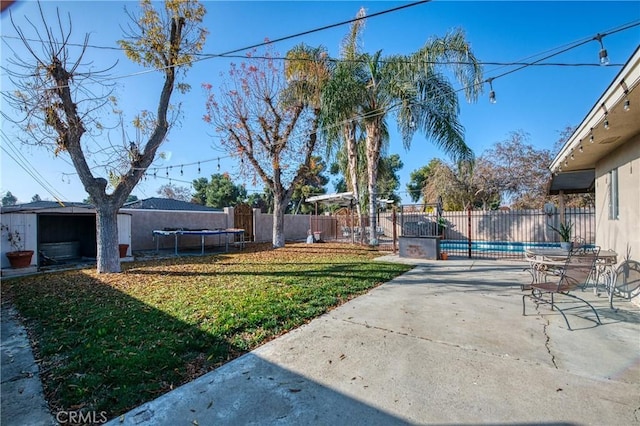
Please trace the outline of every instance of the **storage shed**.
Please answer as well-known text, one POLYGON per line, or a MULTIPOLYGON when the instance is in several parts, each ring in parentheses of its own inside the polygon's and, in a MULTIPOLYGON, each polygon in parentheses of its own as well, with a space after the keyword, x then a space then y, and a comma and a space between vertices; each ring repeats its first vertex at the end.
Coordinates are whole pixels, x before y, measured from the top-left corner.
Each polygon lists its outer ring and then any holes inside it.
MULTIPOLYGON (((10 267, 6 253, 15 250, 7 239, 7 232, 18 232, 21 239, 20 243, 24 250, 34 250, 34 255, 31 261, 31 267, 39 267, 51 263, 61 264, 81 260, 91 260, 96 258, 97 253, 96 230, 96 212, 92 205, 74 202, 65 202, 40 201, 31 203, 2 207, 0 221, 3 226, 1 245, 1 265, 3 269, 10 267)), ((129 214, 118 213, 118 223, 119 243, 131 246, 131 218, 129 214)))

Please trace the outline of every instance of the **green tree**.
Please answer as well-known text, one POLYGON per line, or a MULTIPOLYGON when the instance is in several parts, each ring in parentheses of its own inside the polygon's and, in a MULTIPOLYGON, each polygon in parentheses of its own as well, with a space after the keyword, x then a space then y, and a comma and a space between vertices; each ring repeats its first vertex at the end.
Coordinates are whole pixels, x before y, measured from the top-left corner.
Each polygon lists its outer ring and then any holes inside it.
POLYGON ((398 173, 402 168, 403 164, 398 154, 393 154, 389 156, 381 156, 378 167, 378 171, 379 175, 377 185, 377 192, 381 197, 389 200, 393 200, 395 204, 399 204, 402 200, 396 192, 400 186, 400 179, 398 173))
POLYGON ((305 202, 305 198, 326 193, 325 186, 330 180, 322 174, 326 167, 326 165, 320 156, 314 156, 309 167, 308 171, 303 177, 301 181, 296 184, 291 200, 290 212, 295 214, 300 213, 304 214, 314 212, 315 206, 305 202))
POLYGON ((247 192, 244 186, 234 184, 227 173, 222 174, 212 174, 210 182, 207 178, 200 178, 193 181, 193 186, 195 190, 194 199, 200 204, 216 208, 222 208, 236 205, 244 202, 247 198, 247 192))
MULTIPOLYGON (((361 196, 361 188, 366 187, 358 177, 366 175, 365 170, 366 163, 363 148, 364 141, 359 120, 356 118, 360 112, 360 107, 364 100, 366 77, 361 61, 362 55, 360 45, 361 36, 364 26, 365 9, 361 7, 356 16, 357 20, 352 23, 349 31, 342 41, 340 54, 342 59, 331 71, 331 76, 324 88, 322 94, 322 113, 323 131, 329 154, 335 151, 338 159, 337 164, 344 175, 344 187, 340 187, 339 192, 351 191, 357 201, 355 206, 358 217, 362 217, 364 200, 361 196)), ((364 224, 360 223, 362 227, 360 235, 364 236, 364 224)))
MULTIPOLYGON (((365 132, 369 217, 369 223, 371 227, 370 244, 377 244, 375 232, 377 224, 377 186, 379 158, 387 140, 386 121, 388 116, 394 116, 402 137, 404 145, 408 149, 416 131, 423 134, 456 160, 469 160, 473 158, 473 153, 464 142, 463 129, 458 119, 459 111, 457 93, 445 75, 441 71, 442 63, 447 63, 454 76, 463 86, 468 100, 475 100, 482 86, 482 75, 481 68, 462 32, 455 31, 443 37, 431 39, 415 54, 383 57, 381 50, 373 54, 358 55, 358 60, 352 63, 360 65, 350 70, 352 74, 343 77, 349 84, 353 83, 359 89, 349 93, 360 93, 356 96, 358 116, 365 132)), ((334 95, 341 99, 345 96, 334 90, 334 95)), ((334 119, 329 121, 335 123, 340 122, 334 119)))
POLYGON ((38 195, 40 194, 34 194, 36 195, 32 196, 31 202, 35 202, 42 201, 40 196, 38 195))
POLYGON ((9 206, 16 205, 16 204, 18 200, 10 191, 7 191, 3 197, 2 200, 2 206, 9 206))
MULTIPOLYGON (((15 25, 16 30, 30 57, 29 61, 16 56, 15 68, 4 70, 10 77, 17 90, 1 91, 8 104, 13 110, 12 114, 2 113, 3 117, 17 124, 26 136, 23 141, 50 147, 56 155, 68 155, 86 191, 94 202, 96 210, 97 248, 97 272, 120 272, 118 241, 117 212, 152 163, 172 124, 169 119, 170 101, 175 88, 185 92, 189 87, 180 81, 179 72, 189 67, 195 55, 202 49, 207 31, 200 27, 206 9, 195 1, 166 0, 162 10, 156 10, 151 0, 141 0, 139 16, 129 13, 131 24, 124 40, 119 40, 119 45, 134 63, 157 70, 164 76, 155 114, 145 110, 133 119, 133 125, 147 142, 111 144, 110 151, 89 149, 89 144, 97 141, 96 134, 106 128, 101 122, 110 103, 116 108, 116 98, 109 93, 102 94, 87 85, 99 82, 105 75, 94 71, 92 62, 83 56, 88 52, 89 36, 85 36, 81 49, 76 49, 72 41, 71 22, 65 25, 60 18, 53 32, 41 9, 42 26, 45 30, 35 29, 37 34, 45 34, 47 39, 34 41, 15 25), (102 151, 109 160, 100 167, 91 166, 85 152, 102 151), (106 176, 96 176, 97 170, 106 170, 106 176), (79 52, 75 58, 70 57, 75 52, 79 52)), ((122 111, 115 111, 118 120, 122 123, 122 111)))
MULTIPOLYGON (((415 170, 410 173, 410 180, 406 187, 412 201, 417 203, 423 196, 423 192, 436 167, 441 163, 441 160, 434 158, 426 165, 419 168, 420 169, 415 170)), ((425 199, 424 198, 423 203, 431 202, 425 199)))

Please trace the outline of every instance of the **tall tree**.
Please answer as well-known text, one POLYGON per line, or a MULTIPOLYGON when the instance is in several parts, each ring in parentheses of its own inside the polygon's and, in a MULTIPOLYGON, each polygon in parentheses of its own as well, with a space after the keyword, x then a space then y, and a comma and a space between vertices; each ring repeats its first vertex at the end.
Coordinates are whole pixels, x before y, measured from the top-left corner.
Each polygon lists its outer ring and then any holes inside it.
POLYGON ((459 111, 457 93, 445 75, 439 71, 442 62, 448 64, 456 79, 463 85, 468 100, 475 100, 482 83, 481 67, 472 53, 469 45, 461 31, 454 31, 441 38, 430 39, 418 52, 408 56, 400 55, 383 58, 380 51, 368 56, 365 64, 368 72, 368 82, 365 102, 362 106, 366 136, 369 195, 369 213, 371 229, 370 241, 375 244, 377 196, 376 189, 378 159, 383 145, 383 138, 387 115, 394 114, 405 146, 408 150, 415 132, 421 132, 457 161, 473 159, 473 153, 464 142, 463 129, 458 119, 459 111))
POLYGON ((343 90, 343 97, 338 90, 331 91, 338 100, 328 96, 332 101, 327 108, 337 105, 345 114, 328 121, 335 123, 345 121, 347 117, 358 121, 365 134, 370 235, 370 244, 376 244, 378 162, 387 138, 387 117, 393 115, 400 131, 404 145, 408 149, 416 131, 423 134, 456 160, 469 160, 473 158, 473 153, 464 142, 463 129, 458 119, 459 110, 457 92, 443 73, 443 68, 450 70, 457 81, 463 85, 467 100, 475 100, 482 87, 482 74, 481 67, 472 52, 462 31, 454 31, 443 37, 431 39, 415 54, 383 57, 381 52, 354 56, 357 60, 349 61, 342 74, 333 74, 347 87, 356 88, 350 91, 343 90))
POLYGON ((163 10, 156 10, 150 0, 141 0, 139 15, 128 14, 132 21, 129 31, 119 43, 133 63, 152 68, 163 74, 164 81, 160 90, 156 113, 143 112, 134 119, 134 124, 147 138, 146 143, 122 141, 121 147, 112 146, 111 156, 117 156, 120 160, 103 165, 106 170, 106 177, 96 176, 97 168, 90 165, 87 153, 92 151, 87 147, 97 132, 105 127, 100 123, 107 104, 114 99, 109 93, 94 96, 95 91, 86 85, 99 81, 102 75, 91 70, 92 64, 85 59, 90 35, 86 35, 80 49, 76 49, 71 37, 71 22, 65 25, 58 14, 58 25, 50 26, 40 7, 40 15, 45 39, 34 42, 14 23, 15 28, 30 57, 29 61, 16 57, 10 69, 6 70, 17 90, 2 92, 14 114, 2 114, 5 119, 9 119, 20 126, 29 142, 45 146, 54 141, 52 148, 56 155, 68 155, 86 191, 95 203, 97 235, 97 272, 120 272, 118 245, 117 212, 153 161, 170 127, 168 113, 174 89, 187 90, 188 86, 180 83, 179 71, 188 68, 195 54, 202 50, 207 33, 200 25, 206 9, 195 1, 165 0, 163 10), (42 45, 42 54, 37 48, 42 45))
MULTIPOLYGON (((323 129, 329 154, 335 151, 342 156, 342 160, 337 163, 344 173, 347 189, 353 193, 356 203, 357 217, 362 217, 363 201, 360 189, 367 186, 362 184, 358 177, 367 175, 359 172, 362 165, 366 164, 364 155, 359 154, 361 128, 358 118, 361 105, 364 101, 364 97, 367 81, 362 65, 362 57, 360 41, 364 26, 366 13, 364 8, 360 8, 350 28, 341 45, 341 60, 332 70, 331 77, 323 89, 322 98, 322 115, 323 129)), ((360 221, 361 229, 360 235, 364 236, 364 223, 360 221)))
POLYGON ((228 80, 223 83, 220 96, 216 97, 208 84, 203 85, 207 95, 205 121, 210 122, 221 136, 221 147, 231 154, 240 158, 241 173, 254 172, 273 194, 273 228, 272 243, 274 248, 283 247, 285 243, 284 224, 284 212, 291 199, 295 186, 307 173, 318 141, 317 133, 319 122, 321 87, 328 77, 327 56, 324 48, 313 48, 301 45, 289 52, 286 72, 277 66, 280 62, 272 60, 269 52, 265 54, 260 66, 244 63, 238 66, 232 64, 228 80))
POLYGON ((393 200, 395 204, 399 204, 402 200, 396 192, 400 186, 400 180, 397 172, 402 169, 403 163, 398 154, 393 154, 389 156, 381 156, 378 167, 379 173, 379 178, 377 184, 377 193, 382 197, 389 200, 393 200))
POLYGON ((223 174, 213 174, 210 181, 206 178, 200 178, 193 181, 193 186, 196 192, 194 198, 200 204, 216 208, 222 208, 236 205, 245 201, 247 197, 247 192, 244 186, 234 184, 229 175, 225 173, 223 174))
POLYGON ((326 194, 325 186, 330 180, 322 174, 327 166, 320 156, 313 156, 307 172, 295 186, 291 199, 291 205, 290 212, 295 214, 300 213, 304 214, 314 212, 315 206, 305 202, 306 198, 313 196, 326 194))

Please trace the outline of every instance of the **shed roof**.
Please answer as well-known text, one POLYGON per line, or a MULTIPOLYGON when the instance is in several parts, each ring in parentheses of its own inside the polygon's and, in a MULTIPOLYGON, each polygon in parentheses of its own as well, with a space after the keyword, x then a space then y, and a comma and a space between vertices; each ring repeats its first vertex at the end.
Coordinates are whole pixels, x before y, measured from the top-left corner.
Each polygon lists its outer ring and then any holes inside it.
POLYGON ((7 206, 2 206, 0 209, 0 213, 21 213, 36 212, 44 210, 59 209, 86 209, 95 212, 93 205, 81 202, 51 201, 37 201, 35 202, 26 203, 7 206))

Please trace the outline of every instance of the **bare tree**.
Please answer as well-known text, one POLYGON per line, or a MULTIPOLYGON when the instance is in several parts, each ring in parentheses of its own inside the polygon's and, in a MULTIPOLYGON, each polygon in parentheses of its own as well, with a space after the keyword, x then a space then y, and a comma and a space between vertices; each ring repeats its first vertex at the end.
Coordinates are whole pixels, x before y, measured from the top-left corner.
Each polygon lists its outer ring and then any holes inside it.
POLYGON ((16 53, 8 68, 3 70, 10 77, 16 91, 2 91, 8 105, 13 109, 12 114, 2 113, 3 118, 17 124, 25 136, 22 141, 52 149, 57 156, 69 156, 85 189, 95 204, 97 233, 97 272, 119 272, 117 212, 153 161, 170 127, 168 116, 173 89, 185 90, 189 88, 179 82, 178 73, 189 66, 195 53, 201 51, 207 32, 199 26, 206 10, 195 1, 166 0, 164 10, 155 10, 150 0, 141 0, 141 10, 139 16, 129 13, 131 24, 124 40, 119 41, 127 56, 135 63, 155 69, 163 75, 164 82, 160 90, 156 113, 145 111, 135 117, 133 124, 147 141, 112 143, 101 119, 110 104, 115 110, 117 101, 108 86, 102 85, 100 93, 95 93, 95 84, 104 77, 104 72, 93 72, 86 60, 89 36, 85 35, 81 48, 71 42, 72 28, 70 15, 66 24, 57 12, 57 26, 50 26, 40 6, 41 25, 37 26, 25 17, 27 21, 36 31, 41 40, 32 41, 11 18, 12 23, 29 55, 25 60, 16 53), (95 164, 97 157, 106 160, 101 169, 105 177, 97 175, 99 167, 95 164), (108 142, 106 147, 94 146, 99 136, 108 142))
POLYGON ((305 66, 291 67, 288 80, 283 70, 270 57, 270 53, 266 53, 260 61, 231 66, 230 77, 220 88, 221 96, 215 97, 211 85, 204 85, 207 96, 205 121, 210 122, 221 136, 221 147, 241 159, 241 173, 257 175, 273 195, 273 226, 272 245, 277 248, 285 246, 284 231, 284 214, 297 183, 309 173, 312 157, 316 147, 319 118, 319 87, 329 77, 324 65, 326 53, 323 49, 303 47, 295 51, 293 63, 303 62, 305 66))
POLYGON ((527 209, 534 208, 542 208, 547 197, 546 190, 549 179, 551 175, 548 166, 551 161, 551 151, 544 149, 536 149, 533 145, 528 143, 529 135, 521 130, 510 133, 508 139, 495 143, 493 147, 485 152, 482 157, 488 164, 488 169, 493 169, 492 179, 500 184, 502 200, 515 208, 527 209))
POLYGON ((158 194, 165 198, 183 201, 190 202, 192 198, 191 191, 188 187, 180 186, 170 183, 163 185, 157 190, 157 194, 158 194))

